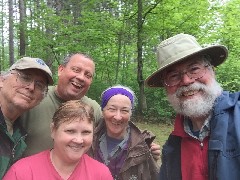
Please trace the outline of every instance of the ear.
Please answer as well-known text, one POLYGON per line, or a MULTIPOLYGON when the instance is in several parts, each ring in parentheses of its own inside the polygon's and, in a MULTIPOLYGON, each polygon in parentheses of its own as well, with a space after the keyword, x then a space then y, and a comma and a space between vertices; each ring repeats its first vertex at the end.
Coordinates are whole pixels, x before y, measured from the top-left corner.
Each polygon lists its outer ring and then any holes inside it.
POLYGON ((50 124, 51 138, 54 140, 55 135, 55 131, 54 124, 52 123, 50 124))
POLYGON ((0 88, 2 88, 4 83, 5 77, 4 79, 3 75, 0 75, 0 88))
POLYGON ((213 77, 216 77, 216 68, 213 66, 211 66, 211 70, 213 77))
POLYGON ((58 70, 58 76, 60 76, 62 72, 65 67, 63 65, 59 65, 58 70))

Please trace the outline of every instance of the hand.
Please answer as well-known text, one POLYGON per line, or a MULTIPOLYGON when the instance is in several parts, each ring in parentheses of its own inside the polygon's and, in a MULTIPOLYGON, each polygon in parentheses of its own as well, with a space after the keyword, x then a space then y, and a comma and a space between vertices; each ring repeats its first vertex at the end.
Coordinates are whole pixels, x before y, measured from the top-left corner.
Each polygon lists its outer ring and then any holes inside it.
POLYGON ((150 149, 153 157, 156 161, 160 159, 161 152, 160 148, 161 150, 160 145, 157 144, 152 142, 150 146, 150 149))

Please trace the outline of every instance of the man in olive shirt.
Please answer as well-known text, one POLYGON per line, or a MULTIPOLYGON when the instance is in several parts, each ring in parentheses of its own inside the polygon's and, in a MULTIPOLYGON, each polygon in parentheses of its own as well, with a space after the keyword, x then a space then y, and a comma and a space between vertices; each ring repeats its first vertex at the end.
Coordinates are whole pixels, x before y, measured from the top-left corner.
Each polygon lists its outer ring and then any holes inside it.
POLYGON ((44 150, 52 148, 52 140, 50 134, 50 125, 54 113, 61 103, 70 100, 80 99, 86 103, 91 105, 94 109, 95 123, 100 119, 101 115, 101 109, 99 105, 96 101, 89 98, 85 96, 92 82, 95 71, 95 65, 92 59, 86 55, 79 53, 69 55, 64 59, 62 64, 58 68, 58 84, 55 86, 50 86, 47 95, 41 103, 37 106, 29 111, 25 113, 21 117, 21 124, 26 130, 28 134, 27 139, 26 137, 27 148, 24 154, 24 156, 32 155, 44 150))

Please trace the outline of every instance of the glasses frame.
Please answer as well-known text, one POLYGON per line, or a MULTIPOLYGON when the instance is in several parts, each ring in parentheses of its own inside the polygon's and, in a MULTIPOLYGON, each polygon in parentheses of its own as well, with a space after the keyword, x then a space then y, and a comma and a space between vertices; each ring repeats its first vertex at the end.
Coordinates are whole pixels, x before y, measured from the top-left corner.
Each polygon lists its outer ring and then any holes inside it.
POLYGON ((191 66, 187 68, 185 68, 183 72, 178 71, 179 75, 180 75, 179 80, 178 82, 172 85, 170 85, 166 82, 166 78, 163 78, 162 80, 165 85, 169 87, 173 87, 179 85, 182 80, 183 75, 185 75, 185 74, 191 79, 197 80, 198 79, 202 78, 206 73, 206 71, 207 67, 212 66, 208 63, 204 63, 206 64, 200 64, 198 65, 203 65, 203 69, 204 71, 202 75, 198 77, 194 78, 195 77, 191 77, 191 73, 189 76, 189 71, 186 70, 189 69, 191 66))
POLYGON ((45 84, 40 82, 40 81, 35 80, 30 76, 22 72, 15 70, 14 71, 16 72, 11 72, 13 71, 9 72, 12 74, 16 74, 17 75, 16 80, 16 82, 20 82, 23 86, 27 87, 28 86, 33 82, 34 82, 34 89, 35 89, 40 92, 41 92, 42 95, 46 96, 46 95, 48 91, 48 86, 47 84, 43 85, 45 87, 41 88, 39 87, 41 86, 36 86, 36 82, 37 84, 41 83, 39 84, 45 84), (27 80, 26 80, 27 78, 22 77, 25 76, 27 77, 27 75, 29 79, 27 80))

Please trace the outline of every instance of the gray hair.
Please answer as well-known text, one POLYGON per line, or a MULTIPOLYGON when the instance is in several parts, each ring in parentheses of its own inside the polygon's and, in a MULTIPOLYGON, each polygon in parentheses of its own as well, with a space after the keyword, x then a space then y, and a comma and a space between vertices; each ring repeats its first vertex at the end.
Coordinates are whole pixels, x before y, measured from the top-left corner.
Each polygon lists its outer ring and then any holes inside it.
POLYGON ((1 77, 5 77, 10 74, 11 71, 7 70, 5 71, 1 71, 0 74, 1 77))
POLYGON ((71 53, 66 55, 63 60, 61 64, 61 65, 66 66, 70 60, 72 56, 77 55, 77 54, 89 59, 89 60, 93 61, 93 60, 89 55, 81 53, 82 52, 79 52, 75 53, 71 53))
POLYGON ((202 58, 204 62, 212 66, 211 62, 212 60, 212 59, 209 55, 205 54, 204 54, 202 58))

